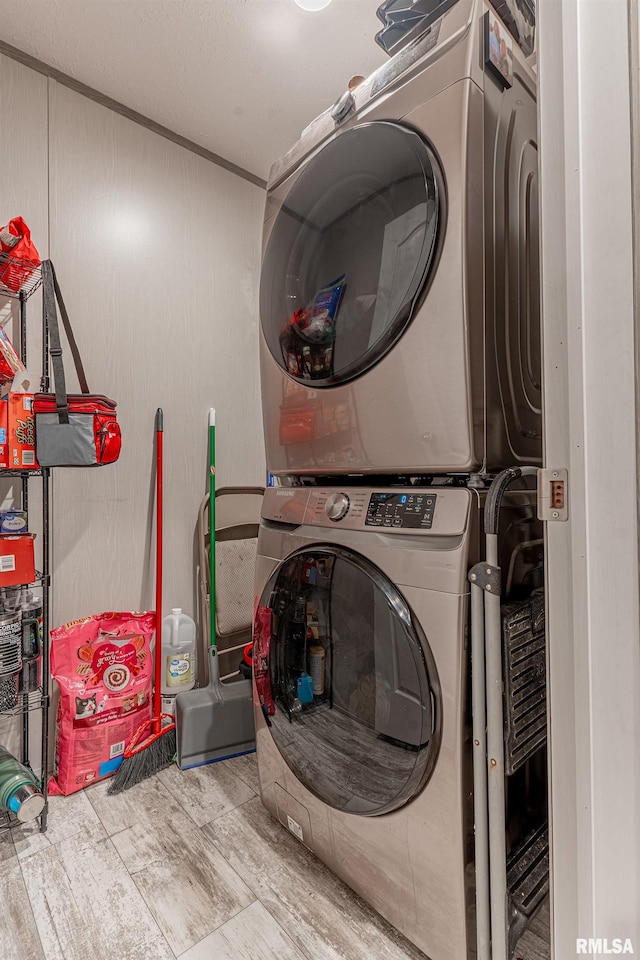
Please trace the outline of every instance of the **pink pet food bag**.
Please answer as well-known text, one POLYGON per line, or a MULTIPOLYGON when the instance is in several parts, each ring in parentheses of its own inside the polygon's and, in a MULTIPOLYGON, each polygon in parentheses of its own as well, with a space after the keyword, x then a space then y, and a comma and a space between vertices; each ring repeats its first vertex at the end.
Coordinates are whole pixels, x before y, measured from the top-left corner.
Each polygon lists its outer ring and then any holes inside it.
POLYGON ((104 613, 68 623, 51 631, 51 669, 60 690, 57 718, 54 775, 49 785, 50 793, 68 795, 115 773, 120 764, 125 747, 138 727, 151 717, 152 659, 151 643, 156 617, 152 612, 140 613, 104 613))

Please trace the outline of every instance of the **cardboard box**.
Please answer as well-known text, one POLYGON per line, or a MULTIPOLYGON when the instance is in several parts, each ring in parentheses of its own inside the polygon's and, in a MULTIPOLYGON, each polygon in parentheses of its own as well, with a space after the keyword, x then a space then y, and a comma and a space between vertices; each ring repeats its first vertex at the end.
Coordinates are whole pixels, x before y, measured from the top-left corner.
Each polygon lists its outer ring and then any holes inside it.
POLYGON ((8 399, 0 399, 0 468, 7 468, 9 465, 8 428, 8 399))
POLYGON ((9 467, 14 470, 39 469, 35 453, 35 421, 33 411, 33 393, 17 393, 9 392, 8 414, 9 467))
POLYGON ((0 587, 32 583, 35 579, 34 534, 26 534, 16 535, 0 535, 0 587))

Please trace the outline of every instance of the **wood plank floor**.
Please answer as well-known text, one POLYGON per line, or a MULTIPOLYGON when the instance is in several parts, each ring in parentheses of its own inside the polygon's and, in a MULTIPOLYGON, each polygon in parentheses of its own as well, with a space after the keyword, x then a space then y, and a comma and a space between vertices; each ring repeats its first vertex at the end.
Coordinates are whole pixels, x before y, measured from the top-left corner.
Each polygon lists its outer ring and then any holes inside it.
MULTIPOLYGON (((43 836, 28 824, 0 837, 0 955, 3 960, 346 960, 425 960, 424 955, 374 912, 272 818, 260 804, 255 756, 246 756, 184 772, 172 768, 115 797, 109 797, 104 782, 72 796, 50 798, 49 830, 43 836)), ((516 948, 515 959, 549 960, 547 906, 536 917, 516 948)))

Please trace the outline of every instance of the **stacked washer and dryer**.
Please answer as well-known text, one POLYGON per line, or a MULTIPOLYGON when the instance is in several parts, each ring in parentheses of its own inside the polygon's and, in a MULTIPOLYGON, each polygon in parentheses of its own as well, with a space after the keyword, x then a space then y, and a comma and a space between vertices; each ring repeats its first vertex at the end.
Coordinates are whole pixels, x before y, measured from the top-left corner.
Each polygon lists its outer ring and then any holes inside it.
MULTIPOLYGON (((258 545, 256 647, 254 689, 259 777, 263 804, 311 850, 432 960, 464 960, 474 954, 474 848, 469 676, 469 568, 482 557, 482 516, 488 478, 504 467, 541 461, 541 401, 538 279, 538 222, 535 76, 514 42, 509 83, 486 69, 487 6, 482 0, 435 3, 427 29, 305 133, 271 172, 267 198, 260 300, 262 392, 267 468, 277 481, 265 494, 258 545)), ((532 495, 525 490, 511 494, 503 511, 500 543, 504 600, 526 597, 542 584, 542 536, 532 495)), ((532 811, 542 806, 529 768, 511 794, 532 811)), ((508 827, 517 832, 520 811, 512 805, 508 827)))

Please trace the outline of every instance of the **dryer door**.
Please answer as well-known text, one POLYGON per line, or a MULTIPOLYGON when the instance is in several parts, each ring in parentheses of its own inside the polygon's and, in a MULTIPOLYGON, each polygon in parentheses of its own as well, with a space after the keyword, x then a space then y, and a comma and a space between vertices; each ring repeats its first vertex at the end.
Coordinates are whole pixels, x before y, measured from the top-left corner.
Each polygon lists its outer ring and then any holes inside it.
POLYGON ((297 551, 278 566, 266 586, 259 605, 271 611, 271 632, 268 671, 275 712, 270 718, 270 732, 281 755, 301 783, 334 809, 361 815, 383 814, 403 805, 422 789, 434 769, 440 738, 440 694, 435 665, 425 637, 404 597, 380 570, 359 554, 334 546, 322 545, 297 551))
POLYGON ((375 122, 350 128, 325 146, 298 176, 275 217, 263 259, 260 295, 261 322, 265 340, 276 362, 296 380, 326 387, 353 379, 376 363, 396 342, 410 321, 415 307, 432 277, 441 243, 444 220, 444 180, 436 155, 419 134, 397 123, 375 122))

